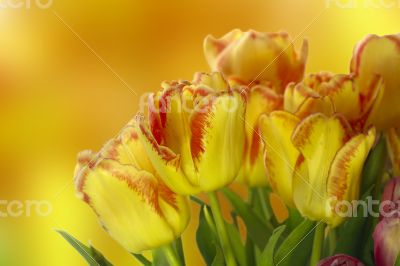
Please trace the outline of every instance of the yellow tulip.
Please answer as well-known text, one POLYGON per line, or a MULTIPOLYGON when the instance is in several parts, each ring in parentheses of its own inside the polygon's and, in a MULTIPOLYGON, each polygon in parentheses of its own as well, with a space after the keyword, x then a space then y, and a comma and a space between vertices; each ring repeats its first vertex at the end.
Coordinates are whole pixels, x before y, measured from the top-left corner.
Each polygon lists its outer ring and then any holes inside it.
POLYGON ((308 50, 308 44, 304 40, 300 54, 296 51, 292 42, 287 33, 267 33, 257 32, 252 30, 245 32, 235 29, 218 39, 211 36, 207 36, 204 42, 204 51, 206 59, 212 70, 222 72, 226 77, 237 79, 247 84, 259 81, 269 81, 282 92, 289 82, 299 82, 303 77, 308 50))
POLYGON ((364 162, 375 140, 375 129, 370 129, 366 135, 362 133, 354 135, 350 126, 344 118, 338 115, 328 117, 321 113, 311 115, 302 120, 289 112, 281 111, 277 111, 262 117, 260 121, 260 126, 265 146, 265 165, 271 186, 278 195, 284 200, 287 205, 296 207, 302 215, 312 220, 322 220, 332 226, 338 225, 343 219, 336 211, 337 204, 344 200, 352 200, 358 197, 360 182, 360 178, 364 162))
POLYGON ((358 85, 361 89, 361 96, 368 98, 371 93, 371 88, 376 80, 376 76, 382 77, 385 87, 380 90, 378 99, 368 119, 368 124, 376 125, 377 128, 385 130, 395 125, 400 124, 400 106, 398 102, 400 95, 400 34, 396 35, 389 35, 380 37, 375 35, 368 36, 357 45, 354 51, 351 63, 351 70, 357 78, 358 85))
POLYGON ((392 128, 387 131, 386 136, 387 145, 389 153, 390 158, 392 163, 393 171, 395 176, 400 176, 400 128, 392 128))
POLYGON ((200 192, 211 192, 227 185, 234 180, 242 163, 245 135, 244 125, 245 101, 240 93, 230 89, 227 83, 219 73, 197 76, 193 83, 184 81, 164 83, 162 89, 149 97, 149 126, 145 120, 139 120, 138 129, 139 136, 152 163, 164 182, 174 191, 179 194, 194 194, 200 192))
POLYGON ((97 154, 90 151, 84 151, 79 154, 75 175, 75 183, 78 196, 84 200, 96 213, 103 227, 110 235, 115 240, 130 252, 137 253, 162 246, 168 244, 181 235, 188 224, 190 217, 190 209, 188 199, 171 191, 159 178, 147 157, 135 131, 130 124, 117 138, 113 139, 97 154))
POLYGON ((351 201, 358 198, 363 166, 368 154, 374 143, 375 139, 375 131, 372 127, 366 134, 361 133, 353 135, 351 127, 344 118, 338 115, 328 117, 322 114, 318 113, 306 118, 298 125, 294 131, 292 138, 293 145, 301 153, 295 166, 295 173, 293 177, 293 200, 297 208, 302 215, 312 220, 323 221, 334 227, 338 225, 343 221, 344 217, 341 212, 347 210, 341 209, 346 206, 342 201, 351 201))
POLYGON ((265 166, 269 182, 272 188, 282 199, 289 206, 294 207, 293 198, 293 190, 292 185, 296 161, 298 160, 299 152, 293 145, 291 141, 291 137, 295 128, 299 124, 300 119, 290 113, 282 111, 276 111, 267 115, 263 115, 260 120, 260 128, 265 149, 265 166))
POLYGON ((283 97, 275 92, 272 88, 261 85, 257 85, 245 89, 244 92, 246 96, 246 104, 245 127, 246 131, 245 154, 244 162, 239 172, 238 180, 250 186, 264 186, 268 185, 267 177, 265 172, 263 154, 263 146, 259 124, 259 119, 262 114, 267 114, 275 110, 283 109, 283 97))
POLYGON ((361 130, 366 127, 366 121, 379 94, 383 88, 383 84, 377 75, 370 87, 370 91, 368 95, 363 96, 358 83, 354 76, 341 74, 335 75, 325 72, 320 73, 308 75, 303 81, 297 84, 292 83, 287 86, 284 96, 284 109, 295 114, 300 118, 304 118, 314 113, 320 112, 329 116, 335 113, 342 113, 354 128, 361 130))

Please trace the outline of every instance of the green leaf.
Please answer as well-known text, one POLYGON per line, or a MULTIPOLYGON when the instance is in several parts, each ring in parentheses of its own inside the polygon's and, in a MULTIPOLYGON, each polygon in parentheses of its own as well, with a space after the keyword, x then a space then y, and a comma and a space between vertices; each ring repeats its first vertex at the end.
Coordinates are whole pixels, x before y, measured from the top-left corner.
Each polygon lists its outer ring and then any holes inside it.
POLYGON ((196 234, 196 239, 198 247, 207 265, 212 265, 218 255, 219 250, 220 248, 218 238, 213 220, 211 215, 211 211, 209 207, 204 204, 200 211, 199 220, 199 225, 196 234))
POLYGON ((400 266, 400 252, 399 255, 398 255, 394 266, 400 266))
POLYGON ((225 261, 224 256, 222 250, 219 246, 216 246, 216 255, 213 260, 211 266, 225 266, 225 261))
POLYGON ((286 227, 287 226, 283 225, 275 229, 273 233, 261 255, 259 261, 259 266, 274 266, 274 256, 275 248, 280 238, 286 227))
POLYGON ((289 216, 288 217, 285 221, 286 228, 285 233, 287 235, 288 235, 298 226, 302 223, 304 219, 301 215, 298 210, 294 208, 288 207, 289 216))
POLYGON ((272 233, 272 230, 260 219, 258 215, 253 212, 249 204, 243 201, 240 197, 230 190, 225 188, 221 190, 227 199, 228 199, 236 213, 242 218, 246 226, 247 231, 249 236, 257 246, 261 249, 263 249, 272 233))
POLYGON ((141 254, 130 253, 143 265, 146 266, 150 266, 153 264, 150 261, 141 254))
POLYGON ((246 253, 245 247, 240 236, 240 234, 238 230, 235 226, 235 225, 228 223, 226 223, 226 227, 229 235, 229 239, 232 246, 235 257, 237 261, 240 266, 248 266, 247 262, 246 253))
POLYGON ((384 172, 385 166, 387 159, 387 149, 385 139, 384 137, 381 137, 378 143, 370 153, 364 165, 362 177, 361 191, 361 195, 365 194, 369 188, 377 183, 378 179, 382 177, 384 172))
POLYGON ((88 247, 72 236, 68 233, 64 231, 60 230, 56 230, 63 238, 75 248, 86 261, 90 266, 112 266, 112 264, 98 251, 94 248, 92 247, 88 247))
MULTIPOLYGON (((346 254, 360 259, 359 254, 361 250, 360 247, 364 246, 363 240, 363 236, 370 233, 372 236, 372 232, 365 232, 367 225, 368 217, 364 217, 363 212, 365 211, 363 206, 358 206, 357 212, 355 217, 350 218, 340 227, 339 236, 334 254, 346 254)), ((362 198, 364 201, 371 195, 373 188, 372 187, 366 191, 362 198)))
POLYGON ((285 265, 306 265, 310 255, 313 237, 315 229, 315 222, 305 219, 304 221, 291 232, 287 238, 283 241, 281 245, 278 249, 274 258, 274 262, 282 266, 285 265))

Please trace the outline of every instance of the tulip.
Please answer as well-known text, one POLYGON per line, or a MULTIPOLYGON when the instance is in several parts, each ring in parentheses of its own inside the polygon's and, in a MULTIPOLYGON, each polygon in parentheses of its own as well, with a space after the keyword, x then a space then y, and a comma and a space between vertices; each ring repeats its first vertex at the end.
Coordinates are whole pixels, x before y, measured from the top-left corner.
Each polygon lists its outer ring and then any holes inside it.
POLYGON ((293 178, 293 198, 296 206, 302 215, 312 220, 323 220, 332 227, 339 225, 343 220, 344 216, 337 212, 345 211, 338 205, 344 201, 348 202, 358 198, 363 166, 368 154, 374 143, 376 134, 373 128, 369 129, 366 134, 362 133, 354 135, 347 121, 341 115, 335 115, 330 117, 317 113, 306 118, 298 125, 293 134, 292 139, 294 146, 299 150, 300 154, 295 167, 296 173, 293 178))
POLYGON ((386 133, 387 146, 388 148, 389 154, 392 164, 394 175, 399 176, 400 176, 400 128, 390 128, 386 133))
POLYGON ((373 85, 377 76, 382 77, 384 84, 384 89, 380 90, 377 102, 375 103, 367 122, 374 125, 379 129, 386 130, 392 126, 400 124, 400 106, 398 102, 400 95, 400 34, 396 35, 392 35, 382 36, 370 35, 358 43, 354 51, 351 63, 351 71, 356 76, 359 88, 361 88, 361 97, 368 97, 371 93, 373 85))
POLYGON ((331 257, 326 258, 320 261, 317 266, 364 266, 364 264, 357 259, 353 257, 343 254, 339 254, 331 257))
POLYGON ((396 217, 392 217, 390 218, 385 218, 379 222, 375 228, 373 235, 374 245, 374 252, 375 262, 376 266, 394 266, 400 251, 400 218, 396 217))
POLYGON ((143 251, 160 247, 169 243, 180 236, 187 226, 190 218, 190 210, 189 203, 186 197, 180 196, 171 191, 159 178, 146 155, 132 124, 122 132, 120 136, 108 142, 98 154, 88 151, 81 152, 78 157, 78 162, 75 174, 75 183, 78 196, 91 206, 98 217, 102 226, 110 235, 115 240, 130 252, 139 253, 143 251))
POLYGON ((294 207, 292 185, 295 165, 299 155, 299 151, 294 146, 291 141, 291 137, 296 126, 300 123, 300 119, 290 113, 282 111, 275 111, 267 115, 263 115, 260 120, 260 130, 262 135, 265 149, 265 153, 264 157, 265 161, 265 166, 270 186, 282 199, 287 205, 294 207))
POLYGON ((335 75, 325 72, 320 73, 308 75, 303 81, 297 84, 292 83, 287 86, 284 96, 284 109, 295 114, 300 118, 304 118, 311 114, 319 112, 323 113, 329 116, 337 112, 342 114, 349 121, 353 128, 358 129, 364 129, 366 121, 379 92, 384 87, 381 81, 377 78, 371 87, 371 91, 368 97, 361 97, 361 91, 353 75, 345 75, 341 74, 335 75))
POLYGON ((247 100, 246 99, 246 104, 245 127, 246 131, 245 154, 244 161, 238 176, 238 180, 243 182, 251 187, 268 185, 268 181, 265 172, 264 165, 263 150, 264 150, 258 121, 259 121, 261 115, 270 113, 272 111, 282 109, 283 102, 283 98, 280 94, 279 96, 272 88, 260 85, 257 85, 250 88, 246 88, 245 92, 247 100))
POLYGON ((398 178, 393 178, 386 183, 384 190, 381 200, 381 218, 386 217, 400 217, 400 177, 396 177, 398 178))
POLYGON ((261 125, 266 148, 265 163, 272 187, 285 201, 289 205, 295 205, 301 214, 311 220, 323 221, 333 227, 339 225, 343 219, 336 210, 337 204, 345 200, 350 201, 357 198, 359 193, 360 178, 364 162, 375 140, 375 130, 371 129, 365 134, 361 133, 354 135, 348 122, 340 115, 328 117, 320 113, 309 116, 301 121, 293 115, 284 112, 274 113, 261 121, 261 125))
POLYGON ((269 81, 282 92, 288 83, 301 81, 304 73, 308 49, 308 44, 304 40, 300 53, 296 52, 293 43, 287 33, 266 33, 258 32, 251 30, 246 32, 236 29, 217 39, 212 36, 205 37, 204 46, 204 51, 206 59, 212 70, 221 72, 225 75, 230 78, 238 79, 248 84, 259 81, 269 81))
POLYGON ((183 81, 164 83, 163 89, 149 96, 149 124, 144 120, 137 121, 138 134, 152 163, 162 179, 174 192, 184 195, 214 191, 231 183, 236 176, 242 164, 245 135, 244 125, 245 101, 239 92, 230 89, 228 84, 218 72, 213 74, 197 77, 193 83, 183 81))

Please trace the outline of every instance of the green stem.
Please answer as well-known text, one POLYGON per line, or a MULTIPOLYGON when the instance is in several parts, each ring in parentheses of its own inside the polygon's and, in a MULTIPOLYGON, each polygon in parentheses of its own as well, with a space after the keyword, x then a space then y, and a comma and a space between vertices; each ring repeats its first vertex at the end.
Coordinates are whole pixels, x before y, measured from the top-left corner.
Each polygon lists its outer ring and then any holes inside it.
POLYGON ((182 239, 180 236, 175 242, 175 244, 179 258, 180 258, 182 265, 186 265, 185 260, 184 252, 183 247, 182 239))
POLYGON ((171 244, 162 247, 162 251, 163 251, 168 261, 170 266, 182 266, 181 260, 178 257, 178 256, 175 251, 171 244))
POLYGON ((224 255, 226 263, 227 266, 236 266, 236 263, 234 255, 231 246, 226 228, 224 219, 223 219, 219 203, 216 192, 209 192, 208 195, 210 205, 216 226, 220 242, 224 255))
POLYGON ((326 227, 325 223, 321 222, 316 226, 314 237, 312 251, 312 253, 310 262, 310 266, 316 266, 320 260, 321 258, 321 252, 323 247, 325 231, 325 227, 326 227))
POLYGON ((265 218, 267 223, 269 223, 271 217, 270 213, 271 213, 266 201, 268 200, 265 196, 265 194, 262 187, 257 187, 257 193, 260 200, 262 210, 264 217, 265 218))

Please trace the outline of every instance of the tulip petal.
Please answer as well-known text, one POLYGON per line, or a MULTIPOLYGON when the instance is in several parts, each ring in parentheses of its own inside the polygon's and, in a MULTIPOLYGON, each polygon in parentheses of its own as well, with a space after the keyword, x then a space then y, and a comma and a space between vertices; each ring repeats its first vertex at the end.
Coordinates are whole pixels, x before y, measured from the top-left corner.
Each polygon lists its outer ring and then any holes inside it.
MULTIPOLYGON (((334 159, 330 170, 327 185, 328 199, 334 199, 330 201, 333 208, 338 201, 357 199, 359 195, 360 181, 363 167, 366 159, 375 141, 375 135, 376 137, 375 129, 370 129, 367 135, 361 134, 354 137, 349 141, 339 150, 334 159)), ((330 222, 333 227, 339 224, 343 219, 342 217, 336 216, 330 222)))
POLYGON ((265 149, 265 165, 270 185, 276 193, 280 195, 288 206, 294 206, 292 198, 292 180, 294 173, 294 168, 300 152, 291 144, 291 137, 294 130, 300 120, 295 116, 287 112, 281 111, 275 111, 268 115, 263 115, 260 120, 260 127, 265 149))
MULTIPOLYGON (((87 168, 83 175, 78 176, 80 187, 77 188, 78 193, 84 194, 89 205, 94 209, 106 231, 128 251, 137 253, 142 251, 166 244, 178 237, 178 233, 165 219, 163 211, 166 207, 161 208, 159 200, 158 181, 153 175, 145 171, 139 171, 135 167, 128 165, 122 165, 117 162, 112 160, 105 159, 97 162, 95 166, 87 168)), ((178 216, 179 208, 176 202, 174 194, 171 192, 170 196, 163 199, 163 204, 169 205, 175 212, 178 216)))
POLYGON ((371 88, 376 76, 382 76, 385 87, 385 91, 383 96, 382 102, 379 106, 379 110, 370 118, 370 122, 382 129, 386 129, 400 122, 400 105, 398 104, 400 80, 400 51, 400 35, 389 35, 381 37, 374 35, 369 35, 356 46, 351 64, 351 70, 356 76, 361 90, 361 94, 365 97, 371 94, 371 88))
POLYGON ((145 157, 145 151, 143 146, 139 139, 136 131, 134 121, 125 127, 121 132, 118 137, 112 139, 107 143, 103 147, 100 152, 101 157, 115 160, 122 164, 128 164, 132 165, 138 169, 142 169, 150 173, 155 174, 155 171, 150 161, 146 155, 145 157))
POLYGON ((217 96, 210 95, 209 101, 196 107, 190 119, 190 125, 192 133, 191 146, 192 155, 196 168, 200 175, 199 183, 203 191, 211 191, 229 184, 236 176, 242 161, 245 135, 244 128, 245 103, 241 95, 235 91, 231 93, 223 93, 217 96))
POLYGON ((195 194, 200 191, 196 184, 189 181, 190 173, 186 174, 183 169, 181 157, 166 147, 159 145, 143 121, 138 121, 136 130, 139 138, 142 143, 146 153, 160 177, 167 186, 176 193, 182 195, 195 194))
POLYGON ((294 175, 293 184, 293 195, 296 206, 303 215, 307 214, 306 216, 315 220, 322 219, 327 216, 326 204, 321 204, 321 201, 325 203, 327 196, 327 180, 331 164, 338 150, 349 140, 351 129, 346 120, 337 115, 330 117, 317 113, 306 118, 300 123, 293 134, 292 139, 294 146, 302 153, 296 165, 296 169, 299 174, 294 175))
POLYGON ((246 91, 247 97, 247 102, 245 120, 246 137, 245 152, 245 160, 238 175, 238 179, 250 186, 264 186, 268 184, 264 167, 263 148, 263 144, 260 136, 261 136, 258 123, 259 119, 262 114, 268 114, 272 111, 282 109, 283 101, 283 97, 275 92, 273 89, 262 85, 257 85, 252 87, 246 91))

